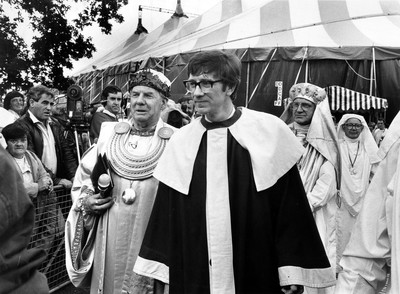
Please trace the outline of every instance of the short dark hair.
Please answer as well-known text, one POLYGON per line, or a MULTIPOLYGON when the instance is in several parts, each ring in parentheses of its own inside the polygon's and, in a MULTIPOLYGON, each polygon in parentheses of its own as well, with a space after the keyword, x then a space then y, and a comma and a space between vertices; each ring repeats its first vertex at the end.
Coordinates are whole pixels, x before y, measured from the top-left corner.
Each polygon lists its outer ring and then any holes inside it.
POLYGON ((214 50, 210 51, 206 51, 200 52, 194 55, 190 60, 188 66, 188 74, 199 75, 207 73, 211 73, 215 74, 218 78, 222 80, 224 87, 228 86, 234 88, 234 90, 231 96, 232 100, 234 100, 236 95, 237 89, 240 83, 241 77, 241 61, 236 55, 232 54, 219 50, 214 50))
POLYGON ((17 91, 12 91, 8 93, 7 93, 5 97, 3 105, 5 109, 9 110, 11 107, 11 100, 14 98, 19 97, 24 98, 23 94, 17 91))
POLYGON ((27 136, 27 131, 18 123, 12 123, 3 128, 1 132, 7 142, 12 139, 18 139, 23 138, 27 136))
POLYGON ((118 87, 115 85, 107 85, 103 90, 101 94, 101 101, 100 101, 103 106, 105 106, 106 105, 107 99, 110 93, 113 94, 122 93, 122 90, 118 87))
POLYGON ((27 95, 27 105, 29 108, 30 104, 30 99, 32 99, 35 101, 39 101, 42 95, 45 94, 52 96, 54 99, 54 94, 50 89, 45 86, 41 85, 36 85, 38 86, 31 87, 28 92, 27 95))

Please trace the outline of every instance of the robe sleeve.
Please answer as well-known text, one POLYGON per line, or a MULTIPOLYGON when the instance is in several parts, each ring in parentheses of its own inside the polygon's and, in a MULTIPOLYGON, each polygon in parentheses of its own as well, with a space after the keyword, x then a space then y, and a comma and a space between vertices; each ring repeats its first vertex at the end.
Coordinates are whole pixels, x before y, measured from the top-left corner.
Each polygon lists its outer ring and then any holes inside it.
MULTIPOLYGON (((85 223, 83 214, 77 206, 79 198, 82 197, 82 193, 87 189, 93 189, 93 187, 90 175, 96 162, 97 156, 97 146, 95 146, 87 152, 83 158, 77 170, 71 192, 73 203, 66 222, 65 232, 66 265, 68 274, 72 283, 77 287, 86 285, 88 280, 90 281, 90 275, 88 275, 93 264, 96 232, 97 226, 93 226, 90 230, 85 230, 85 223)), ((96 216, 88 216, 93 218, 96 216)))
POLYGON ((159 185, 155 203, 153 207, 152 213, 140 251, 134 267, 134 272, 140 275, 146 276, 162 282, 169 285, 169 265, 168 254, 169 250, 168 246, 169 242, 167 240, 170 233, 170 227, 169 214, 165 212, 165 208, 169 206, 169 193, 171 188, 160 182, 159 185))
POLYGON ((285 174, 273 188, 276 191, 272 194, 278 200, 274 201, 279 204, 276 208, 277 209, 275 235, 276 253, 278 260, 278 268, 280 283, 281 286, 292 285, 303 285, 308 287, 321 288, 331 286, 335 284, 335 278, 334 271, 331 267, 321 240, 311 211, 304 190, 303 185, 296 166, 294 166, 289 172, 285 174))
POLYGON ((332 164, 327 160, 321 167, 318 178, 314 186, 311 191, 307 193, 308 200, 313 211, 317 210, 322 207, 326 205, 335 195, 336 189, 336 177, 334 168, 332 164))

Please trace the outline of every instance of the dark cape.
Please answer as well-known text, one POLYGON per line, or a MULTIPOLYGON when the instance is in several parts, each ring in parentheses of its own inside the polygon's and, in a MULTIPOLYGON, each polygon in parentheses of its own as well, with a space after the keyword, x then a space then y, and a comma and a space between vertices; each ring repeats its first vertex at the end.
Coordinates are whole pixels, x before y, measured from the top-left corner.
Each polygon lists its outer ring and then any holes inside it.
MULTIPOLYGON (((169 284, 170 293, 210 293, 210 278, 213 267, 213 260, 209 256, 209 244, 207 228, 209 224, 206 201, 207 189, 207 173, 218 173, 217 170, 207 170, 208 131, 218 128, 227 128, 227 168, 221 170, 227 170, 231 228, 234 284, 235 293, 281 293, 281 285, 299 284, 316 287, 325 287, 334 284, 334 278, 313 218, 296 165, 292 163, 285 173, 278 178, 276 182, 266 189, 260 190, 256 187, 252 159, 249 150, 245 149, 232 134, 229 127, 241 121, 241 112, 237 110, 233 117, 221 123, 209 123, 202 119, 201 123, 205 129, 200 142, 194 162, 188 195, 179 192, 161 181, 150 220, 135 269, 137 273, 159 279, 169 284), (164 273, 168 276, 166 281, 164 273)), ((270 144, 265 137, 265 145, 270 144)), ((287 134, 285 129, 283 136, 287 134)))

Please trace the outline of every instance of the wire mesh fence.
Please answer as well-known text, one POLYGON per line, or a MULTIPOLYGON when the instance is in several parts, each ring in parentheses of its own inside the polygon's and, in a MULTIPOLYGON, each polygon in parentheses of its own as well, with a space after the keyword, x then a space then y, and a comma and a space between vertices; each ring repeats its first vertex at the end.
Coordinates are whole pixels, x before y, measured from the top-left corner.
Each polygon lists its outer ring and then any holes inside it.
POLYGON ((47 277, 50 293, 68 284, 69 280, 65 265, 65 253, 64 234, 65 222, 72 204, 70 191, 59 185, 54 187, 54 190, 50 192, 46 191, 39 192, 37 196, 33 201, 35 208, 35 224, 28 248, 41 248, 46 251, 47 257, 39 269, 47 277))

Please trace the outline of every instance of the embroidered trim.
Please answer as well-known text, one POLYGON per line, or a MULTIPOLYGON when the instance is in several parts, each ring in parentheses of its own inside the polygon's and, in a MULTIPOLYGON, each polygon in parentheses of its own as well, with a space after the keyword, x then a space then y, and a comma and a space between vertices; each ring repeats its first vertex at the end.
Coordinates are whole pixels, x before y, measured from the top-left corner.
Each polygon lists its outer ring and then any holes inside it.
POLYGON ((83 226, 83 222, 84 222, 82 213, 78 213, 78 219, 76 225, 74 237, 72 244, 71 250, 71 254, 72 264, 74 268, 74 270, 78 270, 79 268, 78 260, 78 256, 80 252, 81 245, 83 233, 84 231, 83 226))
POLYGON ((142 180, 151 177, 158 162, 165 148, 167 140, 160 138, 154 150, 146 156, 134 156, 126 147, 124 143, 124 137, 130 134, 119 134, 115 133, 112 138, 108 146, 107 151, 110 164, 114 171, 120 176, 129 180, 142 180))
POLYGON ((130 132, 132 136, 133 135, 136 135, 146 137, 153 136, 155 132, 155 128, 151 130, 147 131, 140 131, 136 129, 133 126, 130 132))

